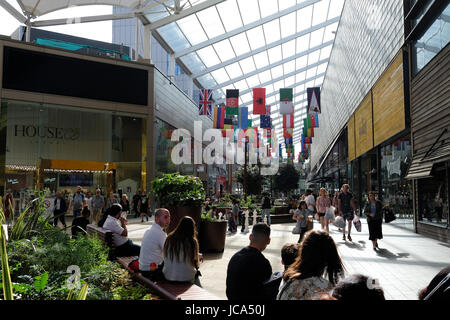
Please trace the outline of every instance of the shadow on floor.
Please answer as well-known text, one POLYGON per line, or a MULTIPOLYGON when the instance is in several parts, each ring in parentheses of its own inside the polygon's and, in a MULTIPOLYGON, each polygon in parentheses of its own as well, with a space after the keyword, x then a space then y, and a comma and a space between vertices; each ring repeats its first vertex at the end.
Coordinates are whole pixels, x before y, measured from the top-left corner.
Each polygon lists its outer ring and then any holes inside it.
POLYGON ((398 253, 396 254, 388 250, 388 249, 381 248, 376 251, 377 255, 391 260, 395 260, 401 258, 408 258, 410 254, 408 253, 398 253))
POLYGON ((450 248, 450 244, 444 243, 438 243, 439 245, 444 246, 450 248))
POLYGON ((347 241, 344 242, 342 241, 336 244, 339 246, 340 245, 345 245, 350 248, 353 249, 362 250, 360 251, 365 250, 365 242, 363 241, 359 241, 359 243, 347 241))
POLYGON ((221 253, 205 253, 203 254, 203 258, 205 261, 214 260, 218 260, 222 259, 223 255, 223 252, 219 252, 221 253))

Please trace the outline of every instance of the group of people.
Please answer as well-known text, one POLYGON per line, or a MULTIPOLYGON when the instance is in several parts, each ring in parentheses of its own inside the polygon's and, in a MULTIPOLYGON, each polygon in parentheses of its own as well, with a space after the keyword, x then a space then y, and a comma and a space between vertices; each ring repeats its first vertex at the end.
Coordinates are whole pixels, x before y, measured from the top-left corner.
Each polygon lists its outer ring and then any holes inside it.
MULTIPOLYGON (((298 204, 298 208, 294 211, 293 220, 297 221, 297 225, 300 230, 300 237, 298 241, 300 243, 308 230, 307 225, 307 219, 310 214, 317 214, 318 220, 320 221, 322 230, 329 232, 329 224, 333 221, 335 216, 341 216, 346 223, 340 229, 343 234, 342 239, 352 241, 351 233, 353 220, 358 216, 353 195, 349 190, 349 184, 344 184, 339 193, 335 194, 335 197, 331 200, 326 189, 322 187, 316 200, 312 192, 309 188, 298 204), (346 236, 346 226, 348 231, 346 236)), ((368 196, 368 200, 364 207, 364 213, 366 214, 369 231, 369 238, 372 242, 374 251, 379 249, 377 240, 383 239, 382 230, 383 208, 381 201, 377 200, 375 192, 370 191, 368 196)))
MULTIPOLYGON (((312 230, 307 232, 303 240, 299 243, 286 243, 281 250, 281 260, 285 270, 280 277, 274 276, 270 263, 262 253, 270 243, 270 227, 263 223, 258 223, 253 227, 249 245, 235 253, 229 262, 227 270, 226 289, 226 295, 229 300, 259 300, 266 301, 275 299, 280 300, 337 300, 348 301, 363 300, 372 302, 385 300, 384 291, 378 283, 368 275, 354 274, 346 275, 346 270, 333 239, 326 230, 312 230)), ((450 293, 449 287, 450 283, 449 276, 450 266, 447 266, 436 275, 427 287, 421 290, 418 296, 419 300, 428 299, 449 299, 450 293)))
POLYGON ((124 214, 129 214, 133 209, 136 219, 139 215, 143 223, 145 217, 148 222, 149 215, 151 215, 149 208, 149 196, 144 192, 138 190, 132 199, 131 204, 126 193, 122 193, 118 197, 111 191, 105 199, 100 189, 97 188, 93 196, 90 191, 84 193, 81 186, 77 186, 76 192, 68 200, 59 190, 56 194, 53 205, 53 220, 54 226, 57 226, 59 221, 66 229, 65 213, 72 211, 74 219, 72 223, 72 235, 74 236, 86 229, 87 224, 92 223, 98 226, 102 216, 106 219, 108 212, 114 204, 120 204, 124 214))

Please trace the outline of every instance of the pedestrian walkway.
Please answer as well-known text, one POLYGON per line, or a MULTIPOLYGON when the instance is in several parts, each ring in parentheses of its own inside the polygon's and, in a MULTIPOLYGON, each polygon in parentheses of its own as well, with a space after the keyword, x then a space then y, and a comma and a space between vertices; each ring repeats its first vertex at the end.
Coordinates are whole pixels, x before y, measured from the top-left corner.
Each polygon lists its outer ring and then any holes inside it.
MULTIPOLYGON (((372 244, 368 237, 368 228, 365 219, 361 219, 362 225, 362 231, 358 232, 352 227, 352 242, 342 240, 342 233, 334 226, 330 226, 330 233, 337 245, 340 254, 343 260, 348 274, 361 273, 378 280, 385 293, 386 300, 417 300, 418 291, 426 286, 437 273, 444 267, 450 264, 450 245, 414 233, 408 230, 383 223, 383 231, 384 239, 379 242, 380 250, 376 253, 372 248, 372 244)), ((220 297, 226 299, 225 289, 227 264, 234 253, 249 243, 248 238, 249 234, 238 234, 227 236, 226 247, 223 253, 203 255, 205 260, 200 267, 203 276, 201 278, 202 284, 205 289, 220 297)), ((281 260, 281 247, 288 242, 294 242, 298 241, 298 236, 291 233, 295 223, 272 225, 271 242, 263 253, 272 265, 273 272, 284 270, 281 260)), ((320 230, 320 226, 316 221, 313 228, 320 230)))
MULTIPOLYGON (((368 227, 365 219, 361 219, 362 225, 362 231, 358 232, 352 227, 352 242, 342 240, 342 233, 334 226, 330 226, 330 235, 334 238, 348 274, 360 273, 376 279, 384 290, 386 299, 391 300, 417 300, 418 291, 429 284, 431 280, 441 269, 450 264, 450 244, 445 243, 422 236, 404 228, 400 228, 390 224, 383 224, 383 239, 379 241, 380 250, 376 253, 372 248, 372 244, 368 237, 368 227)), ((249 233, 238 233, 227 236, 224 253, 204 254, 204 262, 200 265, 202 287, 221 298, 226 299, 226 274, 228 262, 236 251, 249 244, 249 233)), ((281 263, 281 247, 288 242, 297 242, 298 236, 291 233, 295 223, 271 225, 271 242, 263 253, 272 265, 273 272, 283 271, 284 267, 281 263)), ((139 218, 130 218, 128 227, 129 233, 128 237, 139 245, 146 230, 152 225, 155 218, 151 217, 148 222, 141 223, 139 218)), ((320 225, 315 221, 313 229, 320 229, 320 225)))

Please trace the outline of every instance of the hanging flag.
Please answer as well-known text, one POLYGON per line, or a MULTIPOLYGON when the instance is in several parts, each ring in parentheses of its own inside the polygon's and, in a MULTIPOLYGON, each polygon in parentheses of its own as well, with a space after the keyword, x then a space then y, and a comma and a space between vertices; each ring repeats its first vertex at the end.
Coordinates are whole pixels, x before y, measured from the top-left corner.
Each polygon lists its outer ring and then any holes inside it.
POLYGON ((307 116, 306 120, 307 118, 307 128, 312 128, 313 127, 311 121, 311 117, 309 116, 307 116))
POLYGON ((199 115, 203 115, 207 116, 212 117, 212 102, 213 104, 212 98, 212 94, 213 90, 207 89, 202 89, 201 91, 200 89, 199 100, 199 115))
POLYGON ((271 117, 269 116, 264 115, 260 115, 260 128, 262 129, 266 128, 270 128, 272 127, 271 122, 271 117))
POLYGON ((226 107, 226 116, 231 116, 238 115, 239 113, 239 107, 226 107))
POLYGON ((283 145, 279 144, 279 157, 281 160, 282 156, 282 146, 283 145))
POLYGON ((238 127, 241 129, 247 129, 248 127, 248 107, 241 107, 240 109, 239 107, 238 122, 238 127))
POLYGON ((226 92, 226 106, 229 107, 238 107, 239 105, 239 89, 227 89, 226 92))
POLYGON ((223 107, 215 107, 214 110, 214 115, 213 128, 220 129, 222 129, 224 126, 225 112, 225 108, 223 107))
POLYGON ((320 98, 320 87, 315 87, 311 88, 307 88, 307 94, 308 110, 308 114, 321 113, 320 98))
POLYGON ((248 119, 248 127, 252 127, 252 119, 248 119))
POLYGON ((291 88, 281 88, 280 91, 280 114, 290 114, 294 112, 293 101, 293 89, 291 88))
POLYGON ((258 114, 262 115, 266 113, 266 106, 265 102, 266 98, 265 99, 266 93, 266 89, 264 88, 253 88, 253 114, 258 114))
POLYGON ((309 114, 308 116, 310 119, 311 127, 313 128, 317 127, 315 125, 315 118, 314 114, 309 114))
POLYGON ((314 114, 315 118, 315 127, 318 128, 319 128, 319 120, 318 113, 316 113, 314 114))
POLYGON ((294 128, 294 114, 284 114, 283 117, 283 128, 294 128))
POLYGON ((283 128, 283 137, 286 138, 292 138, 293 134, 293 129, 287 128, 283 128))

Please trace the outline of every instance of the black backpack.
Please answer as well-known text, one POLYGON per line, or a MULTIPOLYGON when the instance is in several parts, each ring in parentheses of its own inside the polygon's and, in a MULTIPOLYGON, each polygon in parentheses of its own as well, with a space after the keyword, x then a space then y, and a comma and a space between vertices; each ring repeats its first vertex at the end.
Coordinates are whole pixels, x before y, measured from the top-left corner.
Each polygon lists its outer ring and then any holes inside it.
POLYGON ((269 209, 270 207, 270 198, 266 196, 264 199, 263 206, 264 209, 269 209))

